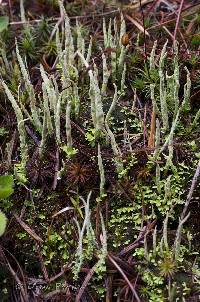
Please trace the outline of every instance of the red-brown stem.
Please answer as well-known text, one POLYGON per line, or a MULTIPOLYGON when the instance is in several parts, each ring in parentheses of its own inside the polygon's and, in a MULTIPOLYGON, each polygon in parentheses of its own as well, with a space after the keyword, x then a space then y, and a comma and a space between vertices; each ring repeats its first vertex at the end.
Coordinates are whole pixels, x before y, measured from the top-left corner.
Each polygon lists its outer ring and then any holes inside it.
POLYGON ((176 38, 178 27, 179 26, 180 18, 184 2, 184 0, 181 0, 181 1, 179 9, 176 23, 174 33, 174 40, 175 42, 176 38))
POLYGON ((108 258, 117 269, 123 277, 126 282, 129 286, 133 294, 134 295, 137 302, 141 302, 141 301, 138 295, 137 296, 137 292, 136 292, 134 287, 129 280, 126 275, 120 267, 110 255, 108 253, 108 258))
POLYGON ((11 21, 13 20, 12 7, 12 5, 11 0, 8 0, 9 12, 10 17, 11 21))
POLYGON ((145 62, 144 62, 146 66, 149 79, 150 79, 150 75, 149 70, 147 63, 147 52, 146 37, 146 33, 145 18, 144 13, 141 0, 140 1, 140 8, 142 16, 143 23, 144 33, 143 31, 144 37, 144 50, 145 58, 145 62))

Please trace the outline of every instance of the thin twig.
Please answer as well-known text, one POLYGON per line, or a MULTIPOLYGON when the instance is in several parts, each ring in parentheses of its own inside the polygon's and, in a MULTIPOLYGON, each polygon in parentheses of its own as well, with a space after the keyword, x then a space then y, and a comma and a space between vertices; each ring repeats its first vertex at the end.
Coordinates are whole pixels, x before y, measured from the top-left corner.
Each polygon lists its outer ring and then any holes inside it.
POLYGON ((22 298, 21 301, 24 302, 28 302, 28 296, 26 290, 23 286, 23 285, 20 280, 18 276, 17 275, 17 274, 13 269, 4 253, 2 248, 0 245, 0 254, 3 258, 5 261, 8 268, 16 283, 17 287, 18 288, 20 289, 21 297, 22 298))
MULTIPOLYGON (((74 20, 78 19, 82 19, 93 18, 91 19, 98 17, 106 16, 107 15, 111 15, 116 13, 120 13, 119 9, 116 9, 111 11, 99 14, 83 15, 77 16, 73 16, 69 17, 69 19, 74 20)), ((39 23, 43 21, 43 19, 34 19, 36 20, 31 20, 24 22, 25 21, 20 21, 10 22, 9 25, 12 26, 28 24, 35 24, 39 23)), ((60 17, 56 17, 58 18, 47 18, 46 21, 51 22, 56 22, 60 20, 60 17)))
POLYGON ((81 134, 85 136, 85 132, 80 126, 75 123, 76 122, 71 121, 72 126, 74 126, 81 134))
POLYGON ((144 146, 146 146, 146 138, 148 141, 147 132, 147 128, 146 124, 147 120, 147 107, 145 103, 144 113, 143 124, 143 138, 144 146))
MULTIPOLYGON (((200 4, 195 4, 197 5, 192 5, 182 10, 181 15, 181 17, 186 17, 192 15, 193 15, 198 12, 198 11, 200 8, 200 4)), ((161 23, 157 24, 147 28, 148 31, 154 29, 156 29, 163 26, 164 25, 165 25, 176 22, 177 21, 177 17, 175 18, 174 18, 170 20, 165 21, 161 23)))
POLYGON ((172 40, 173 42, 174 38, 174 37, 172 33, 168 30, 166 26, 163 26, 163 28, 167 33, 172 40))
POLYGON ((184 208, 181 215, 181 220, 184 219, 185 216, 188 209, 189 204, 192 198, 193 193, 197 184, 197 181, 200 174, 200 160, 199 160, 195 173, 193 177, 191 186, 188 194, 187 197, 184 208))
MULTIPOLYGON (((140 8, 142 16, 143 26, 144 32, 143 30, 144 38, 144 48, 145 58, 145 62, 144 62, 146 67, 149 79, 150 79, 149 66, 148 68, 147 59, 147 52, 146 37, 146 31, 145 18, 143 9, 142 5, 142 1, 140 0, 140 8)), ((147 31, 148 35, 150 34, 147 31)))
POLYGON ((117 269, 120 272, 124 279, 126 281, 130 288, 132 292, 135 297, 137 302, 141 302, 141 301, 136 291, 135 290, 135 289, 129 280, 126 275, 122 270, 120 267, 110 255, 108 255, 108 258, 117 269))
POLYGON ((44 278, 47 283, 49 283, 49 278, 47 270, 40 250, 40 246, 37 241, 35 245, 36 249, 37 253, 38 253, 38 257, 40 262, 41 268, 44 278))
POLYGON ((145 13, 146 16, 149 16, 150 13, 160 0, 157 0, 153 1, 152 5, 148 8, 150 9, 147 9, 147 11, 145 13))
POLYGON ((148 146, 149 148, 153 148, 154 146, 155 137, 156 125, 156 115, 155 108, 152 109, 151 120, 150 133, 148 141, 148 146))
POLYGON ((155 0, 141 0, 140 3, 131 4, 125 5, 123 5, 123 8, 125 8, 129 9, 134 10, 138 8, 154 1, 155 0))
POLYGON ((176 37, 179 24, 182 10, 184 2, 184 0, 181 0, 180 6, 179 9, 176 23, 174 33, 174 42, 176 39, 176 37))
MULTIPOLYGON (((23 278, 24 291, 28 297, 26 282, 24 274, 22 269, 18 261, 14 255, 8 250, 4 248, 3 248, 13 259, 16 263, 21 274, 22 280, 23 278)), ((4 255, 5 257, 5 252, 4 255)))
POLYGON ((10 19, 13 20, 12 6, 11 0, 8 0, 9 11, 10 19))
POLYGON ((135 273, 135 269, 134 266, 126 261, 122 260, 120 257, 113 255, 112 256, 112 257, 118 264, 122 268, 129 274, 133 274, 135 273))
POLYGON ((188 46, 183 34, 182 33, 180 29, 178 29, 178 31, 182 39, 186 49, 187 54, 190 54, 190 52, 188 48, 188 46))
POLYGON ((86 288, 94 273, 96 268, 97 262, 90 270, 87 275, 76 297, 75 302, 80 302, 81 300, 81 298, 86 288))
POLYGON ((181 238, 183 226, 184 224, 188 219, 190 215, 190 213, 188 213, 187 216, 184 217, 179 219, 179 224, 177 229, 175 238, 174 247, 175 256, 176 258, 179 254, 180 248, 181 238))
POLYGON ((30 137, 31 137, 37 146, 39 147, 40 143, 40 141, 30 128, 26 125, 25 124, 25 128, 30 137))
POLYGON ((147 225, 148 226, 143 227, 143 228, 140 232, 138 238, 132 243, 128 246, 123 249, 119 254, 119 256, 124 257, 125 257, 127 253, 128 253, 139 246, 143 243, 143 240, 145 235, 147 236, 152 230, 156 223, 156 220, 154 220, 154 221, 147 225))
MULTIPOLYGON (((58 301, 57 299, 58 297, 56 296, 61 295, 65 295, 66 299, 68 297, 66 297, 66 293, 68 289, 68 288, 64 289, 57 289, 53 291, 48 293, 41 298, 44 298, 43 302, 44 301, 56 301, 54 300, 55 296, 57 301, 58 301)), ((66 301, 68 300, 64 300, 66 301)))
POLYGON ((43 240, 36 234, 34 230, 30 228, 27 224, 22 221, 22 220, 17 214, 13 214, 13 215, 17 221, 21 226, 32 238, 38 242, 43 242, 43 240))

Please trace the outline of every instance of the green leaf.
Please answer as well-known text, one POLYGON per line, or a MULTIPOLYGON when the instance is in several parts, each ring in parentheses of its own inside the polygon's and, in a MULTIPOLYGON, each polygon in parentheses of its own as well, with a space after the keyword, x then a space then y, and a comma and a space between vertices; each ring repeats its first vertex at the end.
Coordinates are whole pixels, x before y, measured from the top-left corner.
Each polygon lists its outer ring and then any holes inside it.
POLYGON ((199 159, 200 159, 200 152, 196 153, 195 152, 195 156, 199 159))
POLYGON ((7 28, 9 24, 9 20, 8 16, 0 16, 0 32, 4 31, 6 28, 7 30, 7 28))
POLYGON ((9 133, 4 127, 0 127, 0 136, 4 136, 9 133))
POLYGON ((69 147, 66 145, 62 146, 61 145, 61 149, 65 152, 68 157, 72 157, 73 155, 77 154, 78 150, 72 147, 69 147))
POLYGON ((84 218, 83 215, 82 211, 78 204, 78 200, 77 202, 73 197, 70 197, 70 199, 74 207, 79 213, 82 219, 84 218))
POLYGON ((200 45, 200 35, 197 34, 197 35, 193 37, 191 43, 194 45, 200 45))
POLYGON ((4 213, 0 211, 0 236, 2 236, 5 231, 7 220, 7 219, 4 213))
POLYGON ((13 184, 14 186, 13 176, 11 175, 6 175, 4 176, 0 176, 0 199, 3 199, 9 197, 13 192, 13 184))

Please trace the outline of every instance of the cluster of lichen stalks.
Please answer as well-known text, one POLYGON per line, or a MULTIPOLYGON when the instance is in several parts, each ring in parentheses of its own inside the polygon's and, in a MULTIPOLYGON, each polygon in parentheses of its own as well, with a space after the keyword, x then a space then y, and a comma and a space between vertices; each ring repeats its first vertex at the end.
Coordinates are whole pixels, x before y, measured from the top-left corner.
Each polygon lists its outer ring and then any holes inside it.
MULTIPOLYGON (((46 139, 55 132, 56 141, 58 146, 67 145, 69 150, 73 148, 73 139, 71 133, 71 119, 72 111, 75 119, 79 116, 80 108, 80 100, 78 83, 80 72, 83 68, 88 68, 88 72, 90 81, 89 94, 92 120, 95 131, 95 136, 105 135, 110 142, 115 156, 118 170, 120 169, 120 151, 116 143, 115 138, 109 126, 109 119, 117 101, 118 95, 117 86, 113 83, 115 91, 112 103, 106 117, 103 110, 103 99, 106 94, 108 81, 112 73, 113 81, 116 79, 116 73, 121 74, 121 90, 123 90, 125 78, 126 66, 124 59, 126 51, 126 47, 121 44, 121 39, 126 30, 125 23, 122 16, 120 34, 118 32, 115 19, 114 24, 114 36, 111 32, 112 22, 109 23, 108 32, 104 23, 104 43, 105 48, 110 47, 115 48, 120 47, 121 51, 118 58, 115 52, 111 53, 111 58, 112 72, 108 68, 106 60, 106 56, 102 53, 103 69, 103 81, 101 87, 98 78, 98 69, 95 63, 92 70, 89 67, 92 51, 92 37, 86 51, 86 41, 82 36, 80 23, 76 24, 77 35, 76 48, 72 35, 69 19, 61 1, 60 3, 61 14, 64 19, 64 25, 61 32, 58 27, 56 34, 57 58, 57 67, 60 71, 60 79, 56 79, 53 75, 48 76, 41 64, 40 71, 42 79, 42 95, 36 95, 34 88, 31 82, 28 70, 19 52, 18 46, 16 40, 16 51, 17 57, 25 87, 26 92, 28 96, 27 103, 29 103, 29 109, 25 108, 20 99, 20 86, 18 90, 18 98, 17 101, 5 82, 1 82, 16 114, 20 143, 21 160, 24 166, 28 158, 28 143, 25 126, 26 122, 31 123, 34 128, 41 136, 39 149, 41 155, 44 153, 46 139), (64 114, 66 118, 65 126, 66 136, 66 142, 61 141, 61 117, 64 114), (61 79, 61 88, 58 83, 61 79)), ((99 162, 102 182, 104 181, 102 165, 101 164, 101 154, 99 145, 99 162)))

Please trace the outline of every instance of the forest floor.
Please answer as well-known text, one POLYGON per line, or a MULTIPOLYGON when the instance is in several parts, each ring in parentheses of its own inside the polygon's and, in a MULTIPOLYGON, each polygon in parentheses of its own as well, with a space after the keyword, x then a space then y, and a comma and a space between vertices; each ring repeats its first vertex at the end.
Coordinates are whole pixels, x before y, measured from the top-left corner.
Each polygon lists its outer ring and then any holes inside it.
POLYGON ((129 302, 200 301, 200 225, 199 221, 200 171, 200 2, 193 0, 90 1, 84 0, 65 1, 49 0, 1 0, 0 8, 0 210, 0 301, 77 301, 125 301, 129 302))

